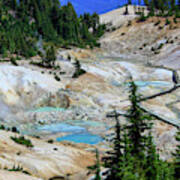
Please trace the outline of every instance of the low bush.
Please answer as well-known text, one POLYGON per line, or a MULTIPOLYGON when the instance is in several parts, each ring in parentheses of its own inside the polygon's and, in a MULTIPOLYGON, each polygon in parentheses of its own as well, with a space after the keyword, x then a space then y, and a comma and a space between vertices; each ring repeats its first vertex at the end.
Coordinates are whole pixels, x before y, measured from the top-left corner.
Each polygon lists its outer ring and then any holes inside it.
POLYGON ((163 29, 163 26, 159 26, 158 29, 161 30, 163 29))
POLYGON ((162 49, 162 48, 164 45, 162 42, 158 47, 157 49, 162 49))
POLYGON ((169 25, 171 22, 167 17, 165 25, 169 25))
POLYGON ((55 75, 54 77, 56 81, 61 81, 61 80, 59 76, 55 75))
POLYGON ((14 125, 11 129, 11 131, 15 133, 19 133, 19 131, 14 125))
POLYGON ((8 171, 15 172, 22 172, 22 173, 30 175, 30 173, 24 170, 23 169, 22 167, 18 165, 16 168, 15 164, 12 169, 7 169, 8 171))
POLYGON ((47 142, 51 144, 53 144, 54 140, 53 139, 49 139, 47 142))
POLYGON ((12 58, 11 56, 10 61, 13 65, 18 66, 18 63, 17 63, 15 58, 13 56, 12 58))
POLYGON ((11 137, 12 140, 17 143, 23 145, 27 147, 34 147, 31 141, 32 140, 27 139, 26 140, 24 136, 19 136, 21 137, 11 137))
POLYGON ((80 60, 76 60, 74 64, 75 70, 74 74, 73 74, 72 78, 77 78, 82 75, 86 73, 86 71, 82 69, 81 70, 81 65, 79 61, 80 60))
POLYGON ((154 25, 155 26, 159 25, 161 22, 159 19, 154 25))
POLYGON ((127 26, 131 26, 132 25, 132 21, 129 20, 127 26))
POLYGON ((4 125, 0 125, 0 130, 5 130, 5 126, 4 125))

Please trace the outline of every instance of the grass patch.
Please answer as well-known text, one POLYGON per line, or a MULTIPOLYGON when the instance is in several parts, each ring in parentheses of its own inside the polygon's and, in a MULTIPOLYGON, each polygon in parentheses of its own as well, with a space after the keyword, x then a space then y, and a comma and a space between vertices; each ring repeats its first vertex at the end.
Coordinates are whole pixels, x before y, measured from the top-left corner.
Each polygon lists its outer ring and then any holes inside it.
POLYGON ((23 146, 30 147, 34 147, 31 141, 32 140, 27 139, 26 140, 24 136, 16 137, 12 137, 11 135, 11 139, 18 144, 25 145, 23 146))
POLYGON ((22 167, 18 165, 16 168, 15 164, 12 169, 7 169, 8 171, 13 172, 21 172, 25 174, 30 175, 30 173, 24 170, 23 169, 22 167))
POLYGON ((164 45, 162 42, 158 47, 157 49, 162 49, 162 48, 164 45))

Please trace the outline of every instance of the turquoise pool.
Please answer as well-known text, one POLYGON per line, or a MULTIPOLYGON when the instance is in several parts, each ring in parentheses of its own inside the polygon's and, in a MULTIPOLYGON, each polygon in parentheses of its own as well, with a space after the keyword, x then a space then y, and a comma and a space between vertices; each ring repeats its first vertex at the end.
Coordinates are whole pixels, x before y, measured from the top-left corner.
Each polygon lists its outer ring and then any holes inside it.
POLYGON ((150 86, 161 87, 167 87, 171 86, 172 83, 164 81, 135 81, 135 84, 140 87, 150 86))
POLYGON ((86 128, 78 126, 74 126, 69 124, 63 123, 59 123, 57 124, 45 125, 37 127, 37 130, 40 131, 44 131, 52 133, 64 132, 75 133, 85 132, 86 130, 86 128))
POLYGON ((97 144, 103 140, 102 137, 98 136, 99 135, 94 135, 87 132, 88 133, 81 133, 73 134, 61 137, 59 137, 56 139, 58 142, 65 141, 71 141, 77 143, 83 143, 90 144, 92 145, 97 144))

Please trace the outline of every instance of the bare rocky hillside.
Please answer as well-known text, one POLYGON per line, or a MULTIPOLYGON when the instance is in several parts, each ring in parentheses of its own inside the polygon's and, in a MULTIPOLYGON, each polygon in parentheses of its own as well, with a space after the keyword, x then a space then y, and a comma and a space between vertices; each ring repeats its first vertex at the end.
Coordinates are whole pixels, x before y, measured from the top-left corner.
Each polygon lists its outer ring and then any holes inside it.
MULTIPOLYGON (((113 133, 114 119, 107 118, 107 113, 111 112, 115 109, 122 113, 128 110, 130 103, 128 99, 129 93, 129 82, 132 78, 138 87, 138 93, 145 97, 168 90, 174 86, 172 79, 172 69, 177 69, 177 73, 180 74, 180 23, 178 18, 176 23, 173 18, 168 18, 169 24, 165 18, 153 17, 144 22, 138 22, 138 16, 134 14, 134 6, 129 6, 129 15, 123 15, 125 8, 121 8, 105 14, 101 15, 101 22, 108 24, 108 31, 101 39, 101 48, 89 49, 81 49, 77 48, 67 49, 60 49, 57 54, 56 64, 61 68, 53 69, 44 68, 36 65, 40 60, 38 56, 28 60, 17 61, 20 66, 14 66, 9 62, 0 62, 0 123, 11 129, 14 125, 27 138, 31 140, 34 147, 28 148, 22 145, 14 142, 11 137, 19 137, 18 134, 7 131, 0 131, 0 180, 53 180, 58 179, 85 180, 89 178, 87 167, 94 163, 94 153, 95 148, 99 148, 101 154, 109 148, 109 142, 103 140, 113 133), (62 137, 69 137, 69 142, 80 133, 87 135, 86 142, 90 139, 89 137, 101 138, 97 144, 91 145, 84 143, 56 142, 57 138, 62 137), (81 62, 81 68, 87 72, 76 78, 71 78, 76 69, 73 64, 76 58, 81 62), (21 167, 30 174, 29 175, 22 172, 11 171, 14 167, 21 167), (57 81, 56 75, 60 78, 57 81)), ((171 93, 140 103, 143 108, 161 118, 163 120, 154 120, 153 135, 162 159, 171 160, 171 153, 174 151, 176 143, 174 137, 177 130, 176 127, 180 125, 180 88, 171 93)), ((121 118, 121 123, 126 123, 126 119, 121 118)))
POLYGON ((105 23, 109 23, 110 24, 109 28, 109 32, 104 35, 101 40, 102 48, 107 52, 108 56, 120 57, 126 59, 130 59, 136 61, 141 61, 145 63, 148 62, 153 62, 154 65, 161 65, 166 67, 175 68, 180 68, 179 60, 180 54, 180 20, 176 18, 176 23, 173 17, 169 18, 154 17, 150 18, 144 22, 139 22, 137 15, 134 15, 134 10, 133 6, 129 6, 129 10, 130 14, 125 16, 124 13, 125 9, 121 8, 108 13, 101 16, 101 21, 105 23))

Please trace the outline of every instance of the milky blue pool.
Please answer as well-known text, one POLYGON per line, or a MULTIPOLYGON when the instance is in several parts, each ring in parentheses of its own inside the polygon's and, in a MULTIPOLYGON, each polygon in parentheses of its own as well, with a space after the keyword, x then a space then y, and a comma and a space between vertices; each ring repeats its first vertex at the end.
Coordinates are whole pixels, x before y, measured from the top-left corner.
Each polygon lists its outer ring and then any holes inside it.
POLYGON ((97 144, 103 140, 100 136, 91 134, 87 132, 83 133, 81 133, 73 134, 61 137, 59 137, 56 139, 58 142, 63 141, 71 141, 77 143, 83 143, 90 144, 92 145, 97 144))
MULTIPOLYGON (((161 81, 134 81, 137 86, 140 87, 146 87, 150 86, 158 88, 161 87, 171 87, 172 85, 172 83, 171 82, 161 81)), ((113 80, 112 79, 111 84, 114 86, 118 86, 116 87, 123 85, 123 84, 117 81, 113 80)), ((123 83, 126 85, 130 85, 130 83, 123 83)))
POLYGON ((140 87, 152 86, 159 87, 167 87, 171 86, 172 83, 163 81, 135 81, 135 84, 140 87))
POLYGON ((45 125, 37 127, 38 132, 39 131, 43 131, 53 133, 63 132, 70 133, 78 133, 85 132, 86 130, 86 128, 78 126, 74 126, 69 124, 63 123, 59 123, 57 124, 45 125))
POLYGON ((71 141, 77 143, 81 143, 92 144, 90 145, 96 144, 102 141, 103 140, 100 136, 89 133, 85 127, 78 126, 74 125, 71 125, 67 123, 56 123, 58 124, 53 124, 40 126, 36 128, 37 131, 41 131, 51 133, 62 133, 60 132, 71 134, 62 137, 58 137, 56 140, 60 142, 61 141, 71 141))

